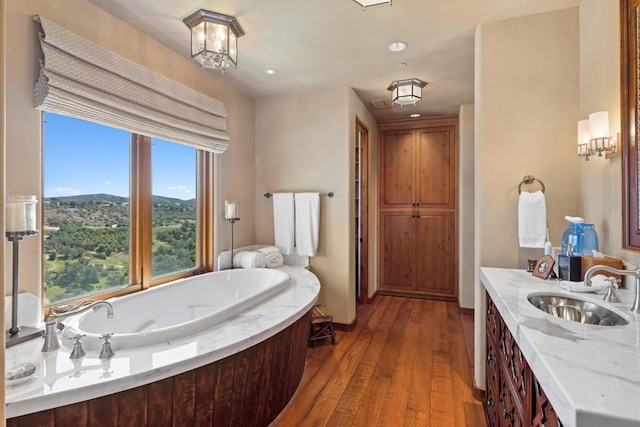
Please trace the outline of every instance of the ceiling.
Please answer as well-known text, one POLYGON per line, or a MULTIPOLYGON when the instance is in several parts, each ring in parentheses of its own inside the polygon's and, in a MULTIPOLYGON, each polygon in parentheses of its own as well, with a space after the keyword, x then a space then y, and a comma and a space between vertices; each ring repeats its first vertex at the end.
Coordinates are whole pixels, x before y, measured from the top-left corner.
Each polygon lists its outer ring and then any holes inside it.
POLYGON ((255 98, 279 94, 298 93, 338 87, 352 87, 378 121, 406 118, 413 113, 428 116, 457 113, 460 105, 474 103, 474 30, 479 23, 577 6, 581 0, 393 0, 393 6, 377 5, 364 9, 352 0, 89 0, 94 4, 142 31, 185 57, 190 55, 190 32, 182 20, 199 9, 235 16, 246 33, 239 41, 239 67, 225 72, 222 78, 237 89, 255 98), (374 108, 369 101, 384 99, 390 104, 390 92, 386 89, 393 80, 417 78, 429 83, 423 90, 423 100, 414 106, 374 108), (408 42, 408 48, 402 52, 388 51, 388 44, 397 40, 408 42), (267 75, 264 70, 270 68, 278 69, 277 75, 267 75))

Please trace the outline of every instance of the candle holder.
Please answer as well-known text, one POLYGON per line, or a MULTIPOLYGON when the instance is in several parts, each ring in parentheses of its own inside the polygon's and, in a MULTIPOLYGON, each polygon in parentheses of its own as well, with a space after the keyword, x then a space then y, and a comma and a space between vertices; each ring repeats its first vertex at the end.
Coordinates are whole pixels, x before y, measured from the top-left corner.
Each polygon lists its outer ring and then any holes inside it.
POLYGON ((230 265, 231 263, 230 269, 234 269, 233 261, 234 255, 234 233, 233 231, 235 222, 240 220, 240 218, 225 218, 225 221, 231 223, 231 242, 230 265))
POLYGON ((10 328, 6 333, 6 346, 7 348, 39 336, 43 335, 45 330, 31 327, 18 326, 18 280, 19 258, 19 242, 28 236, 38 235, 38 230, 28 230, 26 231, 14 231, 6 232, 6 237, 13 245, 12 297, 12 323, 10 328))
POLYGON ((225 209, 224 213, 225 221, 231 223, 231 243, 230 264, 230 268, 233 269, 234 267, 233 263, 234 253, 234 235, 233 230, 235 222, 240 220, 239 215, 239 202, 236 200, 229 200, 224 202, 225 209))

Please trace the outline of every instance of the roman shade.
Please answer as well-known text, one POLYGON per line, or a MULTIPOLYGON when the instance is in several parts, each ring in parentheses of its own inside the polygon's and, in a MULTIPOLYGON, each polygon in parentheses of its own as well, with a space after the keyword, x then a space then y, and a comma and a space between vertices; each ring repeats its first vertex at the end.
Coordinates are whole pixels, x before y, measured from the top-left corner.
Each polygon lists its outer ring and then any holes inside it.
POLYGON ((134 62, 55 24, 41 16, 36 15, 32 19, 41 25, 40 42, 44 56, 40 62, 41 66, 40 73, 34 89, 34 106, 40 110, 57 113, 187 145, 216 153, 223 153, 228 147, 226 111, 223 103, 134 62))

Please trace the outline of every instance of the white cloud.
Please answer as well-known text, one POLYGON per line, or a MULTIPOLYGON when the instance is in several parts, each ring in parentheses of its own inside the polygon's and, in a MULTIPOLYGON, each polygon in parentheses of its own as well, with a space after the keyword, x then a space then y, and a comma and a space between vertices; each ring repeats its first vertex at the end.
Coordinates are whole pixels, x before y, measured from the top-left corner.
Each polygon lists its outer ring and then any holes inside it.
POLYGON ((83 191, 81 190, 69 187, 57 187, 52 189, 51 193, 53 197, 58 196, 71 196, 83 194, 83 191))
POLYGON ((110 181, 106 180, 104 183, 104 185, 109 185, 112 183, 110 181))
POLYGON ((176 186, 169 186, 168 189, 173 191, 177 191, 182 193, 189 194, 191 193, 191 190, 187 187, 182 185, 178 185, 176 186))

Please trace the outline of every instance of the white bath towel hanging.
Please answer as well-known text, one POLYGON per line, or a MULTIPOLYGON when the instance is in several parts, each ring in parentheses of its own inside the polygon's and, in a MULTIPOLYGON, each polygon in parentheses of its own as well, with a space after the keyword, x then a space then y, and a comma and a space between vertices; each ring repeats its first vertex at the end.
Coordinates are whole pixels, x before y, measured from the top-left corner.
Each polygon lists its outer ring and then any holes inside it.
POLYGON ((295 193, 295 217, 296 221, 295 234, 296 254, 310 256, 315 256, 318 250, 319 230, 320 200, 319 193, 295 193))
POLYGON ((545 243, 547 222, 546 213, 546 203, 543 191, 531 192, 520 192, 518 208, 518 227, 519 243, 520 247, 529 248, 543 248, 545 243))
POLYGON ((294 193, 273 193, 273 200, 274 226, 274 238, 275 246, 284 254, 290 255, 293 254, 294 244, 294 227, 295 223, 294 212, 294 193))

